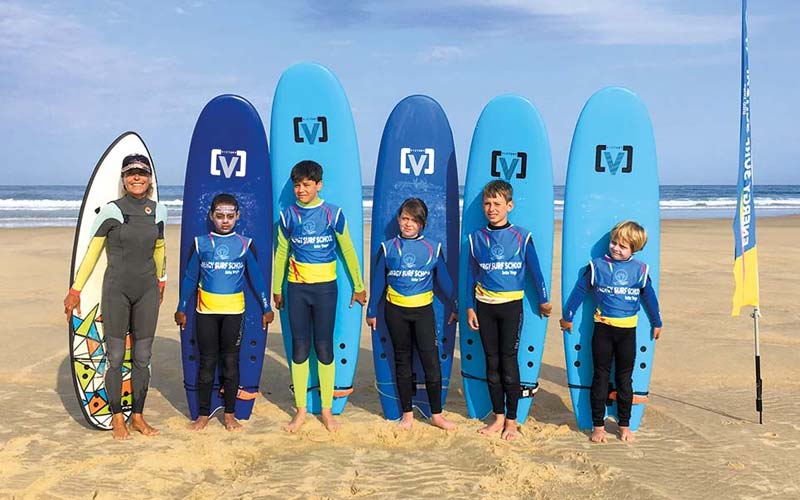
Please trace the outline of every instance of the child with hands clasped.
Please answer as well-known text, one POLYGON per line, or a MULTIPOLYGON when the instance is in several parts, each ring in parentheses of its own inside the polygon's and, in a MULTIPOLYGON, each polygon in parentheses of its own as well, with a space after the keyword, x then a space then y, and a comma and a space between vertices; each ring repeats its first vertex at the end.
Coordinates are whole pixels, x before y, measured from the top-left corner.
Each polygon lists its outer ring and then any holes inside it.
POLYGON ((283 282, 288 266, 288 280, 286 298, 292 341, 291 373, 296 405, 296 414, 285 428, 289 432, 296 432, 304 423, 307 413, 307 391, 309 372, 309 359, 312 337, 317 358, 323 423, 328 431, 336 431, 339 426, 332 413, 335 372, 333 341, 338 292, 337 282, 336 247, 339 246, 354 288, 350 303, 366 304, 366 295, 357 254, 350 236, 345 216, 340 208, 319 198, 318 194, 323 188, 323 168, 317 162, 306 160, 298 163, 292 168, 291 177, 296 202, 281 211, 272 287, 274 303, 279 310, 284 307, 283 282))
POLYGON ((449 311, 448 325, 458 319, 457 308, 452 280, 448 273, 440 243, 425 238, 421 233, 427 222, 428 208, 420 198, 409 198, 404 201, 399 209, 397 218, 400 234, 392 239, 382 242, 371 270, 371 297, 367 311, 366 322, 374 331, 377 327, 377 313, 379 301, 385 298, 385 319, 394 350, 397 390, 403 414, 398 424, 401 429, 409 430, 413 423, 412 395, 414 391, 412 370, 413 346, 417 349, 425 374, 426 389, 432 414, 431 424, 445 430, 454 430, 456 426, 442 416, 442 381, 436 322, 433 306, 434 280, 445 297, 443 301, 449 311))
POLYGON ((234 229, 240 217, 238 202, 231 194, 219 194, 213 200, 208 214, 215 229, 211 233, 195 237, 185 274, 180 289, 180 300, 175 316, 176 323, 184 330, 187 320, 185 312, 191 297, 197 292, 196 319, 196 331, 200 360, 198 383, 199 417, 188 427, 192 430, 202 430, 208 425, 215 368, 220 354, 223 360, 224 414, 224 427, 230 431, 239 431, 242 427, 234 416, 235 404, 239 386, 239 352, 242 334, 242 318, 245 310, 244 279, 246 273, 262 309, 262 328, 266 331, 267 324, 273 322, 274 314, 270 307, 267 289, 256 258, 256 253, 252 240, 236 233, 234 229))
POLYGON ((659 339, 662 324, 657 297, 648 272, 650 267, 631 256, 645 247, 647 236, 645 229, 635 221, 623 221, 614 226, 611 232, 608 253, 602 257, 591 260, 567 300, 560 323, 561 329, 571 332, 574 313, 583 301, 586 294, 590 292, 595 305, 592 345, 593 373, 590 398, 593 426, 591 441, 599 443, 606 442, 604 423, 605 411, 612 360, 616 362, 615 368, 617 412, 621 441, 634 441, 629 425, 633 399, 632 376, 636 353, 636 330, 639 307, 643 305, 653 328, 653 339, 659 339))
POLYGON ((521 391, 518 358, 519 339, 523 318, 523 302, 526 272, 532 277, 537 292, 540 316, 549 316, 552 310, 531 233, 525 229, 509 223, 508 214, 513 208, 513 188, 507 181, 495 180, 485 186, 482 194, 483 208, 488 224, 469 235, 470 252, 467 288, 468 296, 467 320, 470 328, 479 331, 486 359, 486 377, 495 420, 479 430, 482 435, 500 431, 502 439, 511 440, 518 438, 516 415, 521 391))

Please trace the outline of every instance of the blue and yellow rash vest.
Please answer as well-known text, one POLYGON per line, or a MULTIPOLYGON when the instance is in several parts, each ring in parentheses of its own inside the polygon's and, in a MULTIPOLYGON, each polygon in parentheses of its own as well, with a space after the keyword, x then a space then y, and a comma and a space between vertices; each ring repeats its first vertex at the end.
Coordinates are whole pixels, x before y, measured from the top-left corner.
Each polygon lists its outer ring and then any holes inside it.
POLYGON ((288 262, 288 281, 292 283, 303 283, 308 284, 329 282, 336 280, 336 244, 340 247, 344 260, 354 286, 354 292, 360 292, 365 289, 355 248, 350 237, 345 217, 340 208, 318 198, 308 204, 303 204, 299 201, 281 211, 275 260, 272 288, 273 293, 282 294, 282 285, 288 262))
POLYGON ((164 235, 164 228, 167 218, 167 211, 165 206, 147 198, 137 199, 127 194, 121 198, 105 205, 98 214, 91 230, 93 235, 86 253, 76 273, 71 289, 80 292, 90 276, 104 248, 107 254, 108 262, 105 277, 113 276, 121 283, 149 278, 157 280, 162 287, 166 280, 166 255, 164 235))
POLYGON ((386 241, 382 242, 371 271, 371 283, 370 298, 366 316, 371 318, 377 315, 378 303, 385 295, 386 302, 403 307, 421 307, 433 303, 434 276, 437 285, 444 297, 444 302, 448 309, 447 315, 457 310, 453 284, 441 252, 441 243, 427 240, 421 235, 416 238, 408 239, 398 236, 386 241))
POLYGON ((193 246, 181 287, 178 311, 184 313, 193 294, 198 291, 196 311, 201 314, 239 314, 245 311, 244 282, 246 273, 264 314, 271 311, 267 289, 256 258, 252 240, 234 232, 223 235, 212 232, 206 235, 195 237, 193 246))
POLYGON ((638 260, 631 258, 625 261, 617 261, 606 255, 590 261, 567 301, 563 316, 565 320, 571 322, 578 306, 582 303, 585 296, 590 290, 595 304, 594 321, 622 328, 636 327, 640 303, 643 305, 653 327, 661 327, 662 325, 658 302, 649 274, 649 266, 638 260))
POLYGON ((500 227, 488 225, 477 230, 469 235, 470 253, 470 267, 468 275, 467 289, 470 302, 469 307, 474 309, 476 301, 492 304, 505 303, 522 299, 524 295, 525 279, 525 269, 531 275, 538 295, 538 303, 543 304, 549 302, 545 283, 531 233, 521 227, 508 224, 500 227))

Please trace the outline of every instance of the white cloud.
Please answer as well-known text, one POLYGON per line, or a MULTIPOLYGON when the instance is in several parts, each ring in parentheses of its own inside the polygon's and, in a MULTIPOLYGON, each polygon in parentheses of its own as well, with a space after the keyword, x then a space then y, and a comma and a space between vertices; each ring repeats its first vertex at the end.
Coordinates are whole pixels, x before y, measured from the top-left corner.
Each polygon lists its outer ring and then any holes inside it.
POLYGON ((437 62, 450 60, 459 57, 463 54, 463 50, 456 46, 434 46, 429 52, 424 55, 423 60, 426 62, 437 62))
POLYGON ((689 14, 674 12, 668 8, 668 2, 651 0, 647 1, 638 0, 468 0, 473 6, 513 9, 533 16, 544 17, 558 31, 571 33, 578 39, 602 44, 661 45, 686 45, 723 42, 737 37, 740 28, 738 15, 732 16, 689 14))
POLYGON ((175 11, 178 15, 182 15, 185 14, 186 10, 179 6, 177 7, 175 7, 175 11))

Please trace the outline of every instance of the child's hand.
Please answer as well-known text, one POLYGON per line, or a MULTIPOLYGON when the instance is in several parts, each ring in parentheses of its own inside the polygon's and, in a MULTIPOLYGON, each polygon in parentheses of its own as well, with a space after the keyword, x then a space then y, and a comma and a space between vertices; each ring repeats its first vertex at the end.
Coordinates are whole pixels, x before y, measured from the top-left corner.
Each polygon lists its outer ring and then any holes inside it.
POLYGON ((278 310, 282 310, 283 308, 283 299, 282 294, 273 294, 273 303, 274 307, 278 310))
POLYGON ((353 293, 351 298, 350 307, 352 307, 356 301, 357 302, 361 305, 365 306, 367 301, 366 298, 366 290, 361 290, 363 291, 353 293))
POLYGON ((458 311, 453 311, 450 316, 447 323, 449 325, 453 323, 458 321, 458 311))
POLYGON ((654 327, 653 330, 653 336, 654 340, 655 340, 659 339, 661 332, 662 328, 660 327, 654 327))
POLYGON ((177 311, 174 315, 174 319, 177 325, 180 326, 180 329, 183 330, 185 329, 187 318, 184 312, 177 311))
POLYGON ((375 331, 377 327, 377 319, 373 317, 374 318, 367 317, 365 321, 368 326, 372 329, 370 330, 375 331))
POLYGON ((272 311, 265 313, 262 316, 262 330, 266 330, 267 329, 267 325, 271 323, 274 319, 274 313, 275 312, 272 311))
POLYGON ((559 324, 562 331, 566 331, 571 333, 573 326, 572 322, 567 321, 562 318, 560 319, 559 320, 559 324))
POLYGON ((548 302, 539 305, 539 312, 540 316, 544 317, 548 317, 551 315, 552 311, 552 304, 548 302))
POLYGON ((467 312, 467 322, 470 329, 475 330, 479 330, 479 323, 474 309, 468 307, 467 312))

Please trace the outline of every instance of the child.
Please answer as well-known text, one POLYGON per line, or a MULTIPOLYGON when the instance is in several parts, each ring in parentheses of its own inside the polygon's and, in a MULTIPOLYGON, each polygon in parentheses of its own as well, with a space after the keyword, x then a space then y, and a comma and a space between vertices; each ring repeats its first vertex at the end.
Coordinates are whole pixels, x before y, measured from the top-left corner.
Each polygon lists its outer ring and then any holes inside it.
POLYGON ((469 235, 470 253, 467 289, 470 302, 467 311, 468 326, 479 331, 486 359, 486 374, 495 420, 478 431, 483 434, 501 431, 501 439, 512 440, 518 437, 516 413, 521 392, 518 359, 519 337, 522 325, 525 270, 532 277, 538 295, 539 315, 548 317, 552 310, 531 233, 523 228, 508 222, 508 214, 513 208, 513 188, 508 182, 497 180, 487 183, 482 192, 483 208, 488 224, 469 235))
POLYGON ((366 322, 374 331, 378 325, 376 316, 378 303, 385 295, 385 318, 394 349, 397 387, 403 414, 398 426, 405 430, 411 429, 413 422, 412 395, 413 391, 412 362, 413 358, 412 343, 416 345, 425 374, 426 387, 432 415, 431 420, 433 425, 445 430, 453 430, 457 426, 443 417, 441 400, 442 382, 435 317, 433 307, 433 277, 446 298, 445 302, 450 312, 448 324, 458 319, 454 288, 441 252, 441 243, 427 240, 420 233, 426 225, 428 212, 426 204, 420 198, 409 198, 404 201, 398 211, 397 221, 400 231, 400 235, 382 243, 371 271, 371 298, 367 312, 366 322))
POLYGON ((621 441, 634 441, 629 425, 633 395, 632 388, 632 374, 636 353, 636 335, 637 315, 641 301, 651 321, 654 340, 659 338, 662 326, 657 297, 648 274, 649 266, 631 257, 645 246, 647 239, 646 230, 634 221, 623 221, 614 226, 611 232, 607 255, 591 260, 568 299, 560 323, 562 330, 571 331, 573 318, 576 310, 581 304, 587 292, 591 290, 595 305, 592 353, 594 370, 590 396, 593 425, 591 441, 599 443, 606 442, 604 419, 612 360, 616 360, 617 415, 621 441))
POLYGON ((208 214, 216 231, 195 237, 193 246, 180 291, 180 300, 175 316, 175 322, 184 330, 187 320, 185 312, 190 299, 197 291, 196 320, 197 343, 200 355, 198 383, 199 417, 189 427, 192 431, 206 428, 209 420, 212 386, 220 352, 223 360, 224 414, 224 427, 230 431, 242 430, 234 415, 235 405, 239 382, 239 350, 241 339, 242 317, 245 309, 244 276, 246 272, 262 309, 262 328, 266 331, 267 324, 273 322, 274 314, 270 307, 267 290, 256 257, 256 251, 251 239, 237 234, 234 229, 240 216, 238 202, 231 194, 219 194, 213 200, 208 214))
POLYGON ((300 162, 292 168, 291 177, 297 202, 281 211, 272 287, 274 303, 279 310, 284 306, 282 286, 288 262, 287 304, 292 340, 292 360, 291 371, 297 412, 285 429, 289 432, 296 432, 305 421, 309 370, 309 357, 313 333, 313 340, 318 362, 323 424, 330 431, 338 430, 339 425, 332 415, 332 408, 335 368, 333 356, 333 337, 338 291, 337 287, 336 248, 338 244, 354 286, 350 306, 357 302, 363 306, 366 302, 366 293, 355 248, 350 237, 345 217, 340 208, 317 197, 323 186, 323 168, 317 163, 309 160, 300 162))

